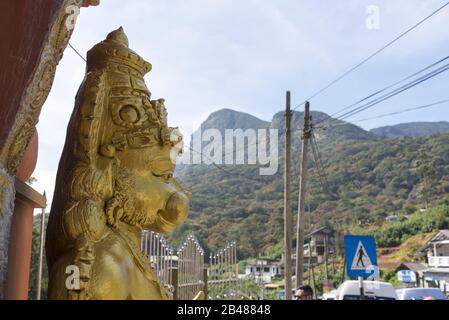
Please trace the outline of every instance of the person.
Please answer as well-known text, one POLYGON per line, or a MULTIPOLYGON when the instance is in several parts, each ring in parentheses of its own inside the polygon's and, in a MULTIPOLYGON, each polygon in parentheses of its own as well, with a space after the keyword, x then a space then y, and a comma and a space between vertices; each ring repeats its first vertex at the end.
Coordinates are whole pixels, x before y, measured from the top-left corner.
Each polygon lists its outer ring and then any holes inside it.
POLYGON ((358 254, 357 252, 358 258, 356 266, 359 267, 359 266, 361 262, 362 267, 366 267, 365 266, 363 259, 365 256, 366 258, 366 256, 363 249, 361 248, 363 247, 359 247, 358 254))
POLYGON ((303 285, 299 287, 296 290, 295 296, 296 300, 313 300, 313 289, 308 285, 303 285))

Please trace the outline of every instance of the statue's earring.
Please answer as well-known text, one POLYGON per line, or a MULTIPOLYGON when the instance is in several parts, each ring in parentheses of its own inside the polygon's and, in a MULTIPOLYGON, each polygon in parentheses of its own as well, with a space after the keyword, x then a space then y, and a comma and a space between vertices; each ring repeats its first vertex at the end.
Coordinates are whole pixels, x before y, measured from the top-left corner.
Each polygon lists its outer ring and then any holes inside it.
POLYGON ((123 215, 124 211, 122 207, 122 202, 119 198, 115 197, 111 199, 106 203, 106 209, 105 211, 108 225, 115 228, 117 227, 118 222, 123 215))

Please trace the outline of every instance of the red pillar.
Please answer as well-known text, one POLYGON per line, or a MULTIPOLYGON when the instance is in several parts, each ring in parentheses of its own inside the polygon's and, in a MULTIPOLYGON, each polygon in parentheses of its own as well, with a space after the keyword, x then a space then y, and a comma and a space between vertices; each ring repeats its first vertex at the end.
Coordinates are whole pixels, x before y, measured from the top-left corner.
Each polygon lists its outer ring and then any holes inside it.
POLYGON ((8 267, 5 290, 5 299, 16 300, 25 300, 28 298, 29 276, 31 258, 32 246, 33 212, 35 208, 43 206, 42 196, 35 191, 23 182, 30 178, 35 168, 38 154, 38 141, 37 130, 35 133, 28 146, 25 153, 16 175, 17 176, 15 185, 16 189, 15 206, 11 224, 8 253, 8 267))
POLYGON ((15 203, 14 214, 12 219, 9 244, 8 270, 6 282, 5 295, 5 299, 12 300, 24 300, 28 299, 29 276, 31 256, 32 246, 32 238, 33 216, 34 205, 30 200, 20 197, 16 197, 15 203))

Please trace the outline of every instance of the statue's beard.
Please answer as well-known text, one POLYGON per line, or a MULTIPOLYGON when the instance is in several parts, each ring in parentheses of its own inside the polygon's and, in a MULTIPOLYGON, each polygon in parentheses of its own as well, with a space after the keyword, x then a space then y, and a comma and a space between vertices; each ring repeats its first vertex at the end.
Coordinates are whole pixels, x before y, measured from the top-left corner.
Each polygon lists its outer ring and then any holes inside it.
POLYGON ((120 220, 132 226, 138 226, 142 227, 146 226, 151 225, 155 222, 156 218, 156 213, 152 213, 145 211, 136 209, 132 210, 124 210, 124 212, 120 220))
MULTIPOLYGON (((163 189, 153 190, 152 189, 144 190, 137 188, 139 182, 133 181, 133 175, 127 170, 123 168, 118 173, 115 180, 115 190, 113 198, 108 201, 106 211, 109 225, 117 227, 118 220, 132 226, 137 226, 146 229, 156 228, 169 232, 173 230, 175 226, 181 223, 186 217, 188 210, 188 196, 184 190, 178 187, 176 191, 177 184, 175 180, 171 181, 168 188, 166 183, 163 184, 159 182, 153 187, 163 189), (152 193, 158 194, 159 195, 154 195, 155 201, 152 198, 152 193)), ((163 178, 153 178, 157 180, 163 178)))
POLYGON ((131 175, 125 168, 121 168, 121 170, 117 172, 117 178, 115 181, 115 189, 113 198, 108 201, 106 205, 106 213, 109 226, 110 225, 116 227, 119 220, 133 226, 140 226, 140 227, 153 224, 156 220, 157 212, 151 212, 149 208, 145 205, 143 200, 138 198, 137 193, 132 191, 134 190, 131 175))

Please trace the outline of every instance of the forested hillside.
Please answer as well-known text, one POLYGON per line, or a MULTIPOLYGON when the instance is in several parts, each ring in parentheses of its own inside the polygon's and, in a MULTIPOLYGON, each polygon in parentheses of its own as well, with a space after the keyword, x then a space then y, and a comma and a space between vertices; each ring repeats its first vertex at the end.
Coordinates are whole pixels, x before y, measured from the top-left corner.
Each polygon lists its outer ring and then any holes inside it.
MULTIPOLYGON (((402 212, 409 206, 420 208, 430 204, 445 202, 449 189, 449 133, 441 133, 430 136, 391 138, 382 138, 353 125, 338 121, 329 122, 324 121, 314 129, 317 143, 327 176, 327 187, 321 183, 312 156, 309 164, 308 195, 306 201, 308 229, 327 223, 342 229, 349 226, 382 222, 388 216, 402 212)), ((238 241, 242 257, 256 256, 260 252, 278 246, 282 242, 283 223, 283 113, 277 113, 267 127, 279 129, 279 170, 275 176, 259 176, 258 165, 223 165, 224 171, 212 165, 184 165, 176 174, 178 179, 192 191, 191 209, 188 221, 177 229, 173 236, 175 241, 180 241, 187 232, 194 231, 209 249, 220 248, 225 241, 234 240, 238 241)), ((298 161, 300 153, 299 129, 302 125, 303 114, 295 111, 292 123, 295 135, 293 142, 293 210, 296 215, 298 183, 298 161)), ((228 129, 239 128, 239 124, 253 122, 261 126, 265 122, 256 120, 251 115, 246 122, 243 114, 236 115, 227 109, 213 114, 202 126, 209 128, 213 127, 209 121, 212 117, 214 123, 226 123, 228 129), (231 121, 232 117, 240 119, 237 126, 231 121)), ((313 123, 328 118, 324 113, 312 112, 313 123)))

